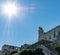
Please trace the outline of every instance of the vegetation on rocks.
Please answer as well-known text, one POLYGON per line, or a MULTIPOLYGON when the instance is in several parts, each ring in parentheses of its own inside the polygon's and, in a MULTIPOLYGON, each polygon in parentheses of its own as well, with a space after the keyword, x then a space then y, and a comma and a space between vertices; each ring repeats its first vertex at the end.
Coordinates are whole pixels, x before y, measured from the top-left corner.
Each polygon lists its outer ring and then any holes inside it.
POLYGON ((44 55, 43 50, 38 48, 39 49, 32 50, 28 49, 30 50, 24 50, 18 53, 12 55, 44 55))

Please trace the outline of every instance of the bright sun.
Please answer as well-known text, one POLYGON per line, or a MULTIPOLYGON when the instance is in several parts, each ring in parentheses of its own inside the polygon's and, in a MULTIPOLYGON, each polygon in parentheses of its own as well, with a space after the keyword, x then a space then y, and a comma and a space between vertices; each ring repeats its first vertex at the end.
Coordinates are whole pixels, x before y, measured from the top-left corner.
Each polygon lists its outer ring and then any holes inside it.
POLYGON ((4 15, 8 16, 9 21, 10 20, 12 16, 16 16, 18 11, 18 8, 16 4, 11 2, 8 2, 2 5, 2 11, 4 15))

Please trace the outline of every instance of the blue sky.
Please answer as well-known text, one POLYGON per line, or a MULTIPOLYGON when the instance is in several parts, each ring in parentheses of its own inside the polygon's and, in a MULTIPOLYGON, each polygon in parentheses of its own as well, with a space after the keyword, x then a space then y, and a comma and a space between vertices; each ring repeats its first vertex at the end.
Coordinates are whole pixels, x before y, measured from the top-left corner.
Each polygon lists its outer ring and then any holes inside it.
MULTIPOLYGON (((16 17, 17 19, 12 20, 12 21, 9 25, 8 23, 5 16, 1 14, 1 10, 0 13, 0 47, 1 49, 2 45, 6 44, 11 45, 20 46, 27 43, 27 44, 31 44, 36 42, 37 40, 38 42, 38 29, 40 26, 43 27, 44 31, 45 29, 45 32, 56 26, 60 24, 60 0, 14 0, 15 2, 21 6, 26 7, 32 7, 35 9, 29 9, 23 12, 25 14, 21 16, 20 17, 20 13, 18 17, 16 17), (19 20, 22 19, 24 20, 19 20), (9 34, 8 32, 9 30, 9 34)), ((6 2, 6 0, 0 0, 0 4, 4 2, 6 2)))

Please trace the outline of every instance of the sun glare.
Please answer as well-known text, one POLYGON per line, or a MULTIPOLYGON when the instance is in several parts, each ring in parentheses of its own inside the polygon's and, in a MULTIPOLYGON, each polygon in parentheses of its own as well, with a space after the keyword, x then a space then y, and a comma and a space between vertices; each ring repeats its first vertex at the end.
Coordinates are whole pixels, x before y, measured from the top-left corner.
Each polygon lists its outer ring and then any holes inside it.
POLYGON ((34 7, 32 7, 22 6, 21 4, 17 4, 16 1, 11 1, 7 0, 9 1, 3 2, 4 3, 0 4, 1 8, 1 14, 6 17, 6 20, 11 21, 13 19, 15 19, 15 17, 19 18, 19 20, 23 20, 24 16, 28 13, 26 12, 34 9, 34 7), (26 13, 26 14, 25 15, 25 13, 26 13), (21 19, 21 17, 22 17, 22 18, 21 19))
POLYGON ((2 11, 4 15, 8 16, 9 21, 10 20, 12 16, 16 16, 18 11, 18 7, 15 3, 9 2, 2 5, 2 11))

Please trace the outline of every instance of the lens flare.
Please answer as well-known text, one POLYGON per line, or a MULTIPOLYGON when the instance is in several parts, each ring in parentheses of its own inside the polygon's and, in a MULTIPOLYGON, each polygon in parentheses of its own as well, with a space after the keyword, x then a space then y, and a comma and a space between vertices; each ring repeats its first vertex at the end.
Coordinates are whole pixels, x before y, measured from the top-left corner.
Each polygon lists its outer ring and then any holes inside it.
POLYGON ((7 16, 9 20, 12 19, 12 16, 16 16, 18 12, 18 7, 15 3, 9 2, 2 5, 2 13, 7 16))

